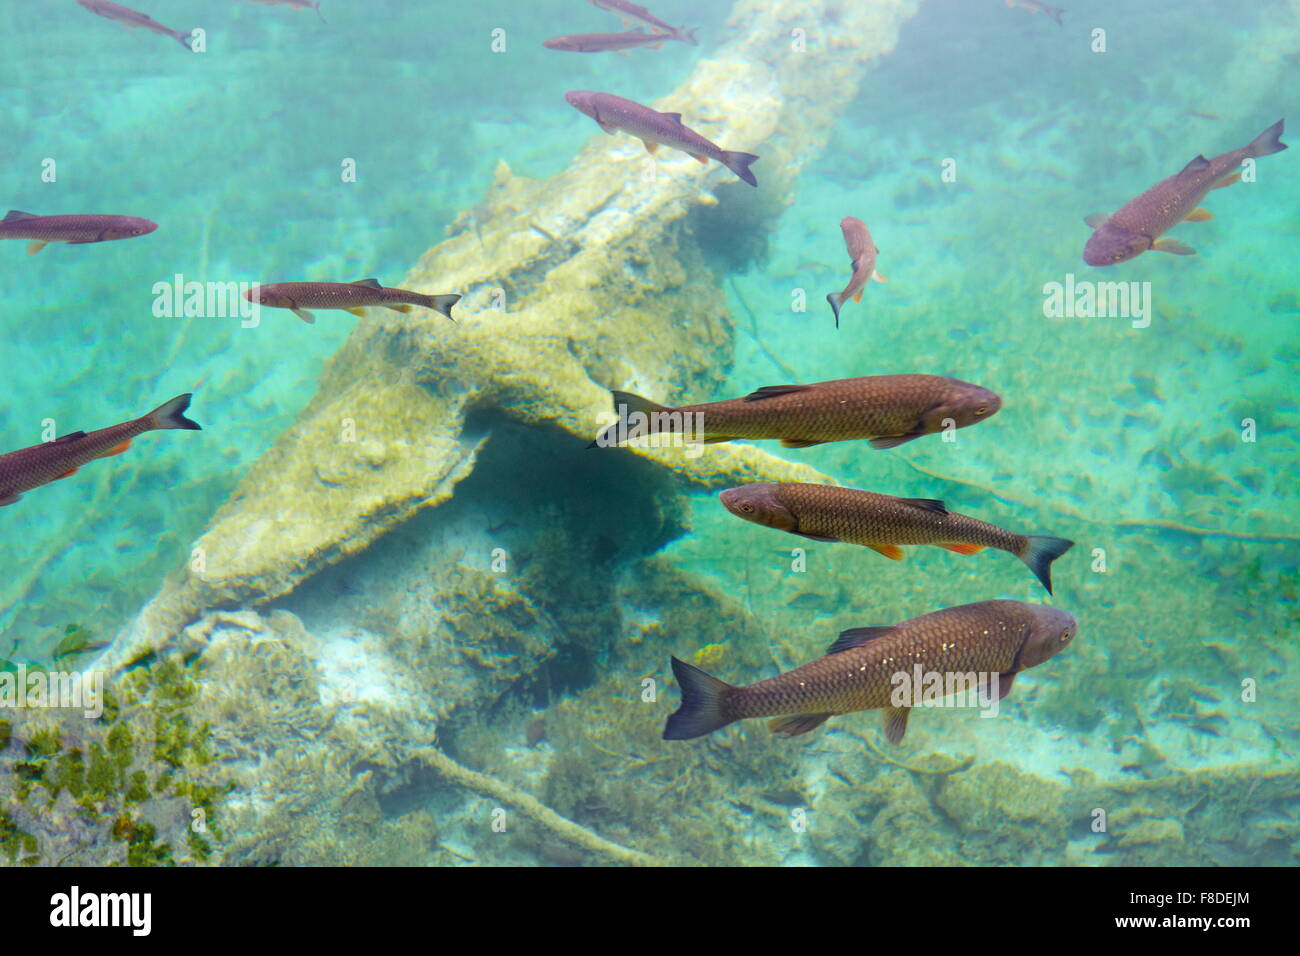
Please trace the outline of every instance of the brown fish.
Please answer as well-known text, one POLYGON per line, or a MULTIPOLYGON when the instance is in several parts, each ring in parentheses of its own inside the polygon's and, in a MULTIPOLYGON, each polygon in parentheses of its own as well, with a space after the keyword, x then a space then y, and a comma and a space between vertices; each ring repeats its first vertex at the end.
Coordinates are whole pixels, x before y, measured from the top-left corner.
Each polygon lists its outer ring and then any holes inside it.
POLYGON ((251 2, 256 2, 265 5, 288 6, 294 9, 310 9, 315 12, 322 23, 327 22, 320 11, 319 0, 251 0, 251 2))
POLYGON ((668 718, 663 737, 670 740, 697 738, 743 718, 779 717, 769 724, 772 731, 789 737, 809 732, 834 715, 880 708, 887 740, 896 745, 904 736, 911 706, 895 706, 894 694, 902 678, 920 672, 961 678, 972 690, 978 675, 998 675, 998 700, 1010 691, 1015 675, 1052 657, 1070 643, 1078 629, 1073 616, 1053 607, 996 599, 936 611, 892 626, 859 628, 844 631, 822 658, 749 686, 732 686, 673 656, 672 667, 682 693, 682 707, 668 718))
POLYGON ((754 154, 723 149, 683 124, 680 113, 661 113, 649 107, 612 94, 589 91, 570 91, 565 94, 566 101, 583 113, 593 118, 606 133, 626 132, 642 140, 648 152, 654 154, 660 144, 682 151, 704 164, 710 159, 716 160, 752 186, 757 186, 757 180, 748 167, 760 157, 754 154))
POLYGON ((601 9, 621 14, 625 26, 629 25, 631 19, 636 19, 663 33, 669 38, 698 46, 694 29, 687 31, 672 26, 652 15, 646 8, 628 0, 589 0, 593 5, 601 9))
POLYGON ((150 430, 173 429, 199 430, 201 426, 183 415, 193 395, 187 393, 168 401, 143 417, 89 433, 77 431, 43 443, 0 456, 0 506, 16 503, 25 492, 73 474, 82 466, 96 459, 116 455, 126 450, 134 438, 150 430))
POLYGON ((77 0, 78 4, 91 12, 123 24, 129 28, 141 28, 176 39, 188 51, 192 51, 190 34, 165 27, 145 14, 109 0, 77 0))
POLYGON ((1002 407, 998 394, 975 384, 940 376, 921 374, 900 374, 841 379, 806 385, 765 386, 742 398, 670 408, 627 392, 613 391, 614 409, 621 420, 603 430, 593 445, 615 445, 632 438, 659 433, 681 433, 691 440, 712 443, 740 439, 780 439, 784 447, 804 447, 840 440, 869 440, 873 448, 887 449, 944 429, 946 422, 959 429, 988 419, 1002 407))
POLYGON ((157 224, 149 220, 131 216, 91 214, 76 214, 41 216, 11 209, 0 223, 0 239, 29 239, 28 254, 35 254, 52 242, 64 242, 68 244, 84 244, 136 237, 150 233, 157 229, 157 224))
POLYGON ((564 35, 545 40, 543 46, 550 49, 571 52, 594 52, 617 51, 621 53, 629 49, 644 47, 660 49, 665 41, 672 38, 661 33, 648 33, 641 29, 624 33, 605 33, 564 35))
POLYGON ((1040 0, 1005 0, 1007 6, 1011 8, 1021 8, 1033 12, 1041 12, 1047 15, 1059 25, 1063 26, 1062 15, 1065 11, 1061 8, 1051 6, 1040 0))
POLYGON ((972 517, 947 511, 942 501, 896 497, 848 488, 806 483, 777 483, 761 482, 721 491, 720 500, 730 513, 746 520, 820 541, 851 543, 866 546, 893 560, 903 560, 901 545, 935 545, 963 555, 975 554, 987 547, 1006 551, 1021 559, 1051 594, 1051 564, 1074 544, 1058 537, 1017 534, 972 517))
POLYGON ((364 315, 364 307, 379 306, 406 314, 413 304, 436 311, 455 322, 450 310, 461 297, 455 294, 427 295, 407 290, 383 287, 376 279, 369 278, 350 283, 310 282, 290 282, 258 286, 245 292, 245 299, 263 306, 289 309, 306 323, 313 323, 315 319, 309 308, 341 309, 358 316, 364 315))
POLYGON ((867 226, 862 220, 849 216, 842 219, 840 225, 851 263, 852 273, 849 283, 842 292, 828 294, 827 299, 833 310, 836 328, 839 328, 839 313, 843 302, 850 298, 855 302, 860 302, 867 282, 871 279, 883 283, 888 281, 875 270, 878 250, 873 241, 867 226))
POLYGON ((1182 221, 1200 222, 1212 218, 1212 214, 1197 207, 1209 191, 1230 185, 1241 178, 1240 168, 1244 159, 1274 154, 1289 147, 1280 141, 1284 120, 1279 120, 1246 146, 1220 155, 1210 160, 1199 154, 1178 173, 1160 182, 1126 204, 1112 215, 1092 214, 1084 221, 1095 229, 1085 246, 1083 258, 1091 266, 1106 266, 1131 259, 1150 249, 1184 256, 1195 254, 1194 249, 1178 240, 1161 235, 1182 221))

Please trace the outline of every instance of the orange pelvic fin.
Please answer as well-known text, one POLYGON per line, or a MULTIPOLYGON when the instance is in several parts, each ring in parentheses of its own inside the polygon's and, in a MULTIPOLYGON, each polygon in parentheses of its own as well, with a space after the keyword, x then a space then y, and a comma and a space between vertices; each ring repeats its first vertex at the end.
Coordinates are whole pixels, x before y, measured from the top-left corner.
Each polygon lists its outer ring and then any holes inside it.
POLYGON ((74 474, 78 471, 78 467, 73 467, 67 471, 57 476, 53 480, 59 480, 70 476, 74 474))
POLYGON ((868 545, 871 549, 876 551, 887 558, 897 561, 901 561, 904 557, 902 548, 896 545, 868 545))
POLYGON ((97 458, 104 458, 114 456, 124 452, 130 447, 131 439, 122 442, 97 456, 97 458))
POLYGON ((859 290, 851 299, 856 303, 860 303, 862 299, 863 295, 863 291, 859 290))
POLYGON ((695 160, 701 164, 708 164, 708 158, 704 156, 696 154, 690 154, 695 160))
POLYGON ((950 543, 941 545, 941 547, 959 554, 968 555, 972 555, 984 550, 984 546, 965 543, 950 543))
POLYGON ((365 311, 363 307, 355 307, 353 308, 347 308, 344 310, 358 317, 365 317, 365 311))
POLYGON ((1193 222, 1202 222, 1214 218, 1212 213, 1202 208, 1197 208, 1187 215, 1184 221, 1193 222))
POLYGON ((648 154, 654 155, 657 151, 659 147, 659 143, 652 142, 647 140, 643 140, 644 146, 648 154))
POLYGON ((44 241, 35 240, 30 242, 27 248, 28 255, 34 255, 43 249, 48 243, 44 241))
POLYGON ((1242 173, 1235 173, 1212 187, 1210 189, 1217 189, 1226 187, 1240 181, 1242 177, 1242 173))

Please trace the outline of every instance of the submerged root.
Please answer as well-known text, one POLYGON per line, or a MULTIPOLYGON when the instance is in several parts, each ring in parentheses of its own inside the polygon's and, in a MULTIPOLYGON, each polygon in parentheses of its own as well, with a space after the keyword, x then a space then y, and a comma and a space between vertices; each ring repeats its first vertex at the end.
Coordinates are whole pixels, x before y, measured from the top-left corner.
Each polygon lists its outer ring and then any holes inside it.
POLYGON ((663 860, 609 841, 588 829, 561 816, 530 795, 497 778, 466 768, 438 749, 430 747, 419 750, 415 756, 449 782, 493 799, 520 812, 529 819, 550 831, 557 838, 587 851, 611 863, 636 866, 651 866, 666 865, 663 860))

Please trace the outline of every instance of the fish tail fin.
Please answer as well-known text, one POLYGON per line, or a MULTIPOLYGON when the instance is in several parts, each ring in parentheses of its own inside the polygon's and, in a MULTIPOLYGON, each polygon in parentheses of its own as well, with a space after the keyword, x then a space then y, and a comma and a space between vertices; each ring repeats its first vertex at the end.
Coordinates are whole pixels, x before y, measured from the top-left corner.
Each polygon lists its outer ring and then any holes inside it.
POLYGON ((444 294, 424 297, 424 305, 428 308, 438 312, 450 320, 456 322, 451 309, 462 297, 456 294, 444 294))
POLYGON ((320 2, 317 0, 317 2, 310 4, 312 8, 316 13, 321 22, 326 24, 329 22, 324 17, 320 9, 320 2))
POLYGON ((832 308, 834 315, 836 328, 839 328, 839 315, 841 306, 844 298, 838 293, 831 293, 826 297, 832 308))
POLYGON ((606 427, 589 447, 616 445, 627 438, 628 432, 636 428, 637 434, 649 434, 654 431, 651 416, 655 413, 665 413, 671 411, 668 407, 654 402, 632 393, 612 389, 613 406, 619 421, 606 427), (646 418, 644 427, 637 427, 630 421, 631 416, 638 413, 646 418))
POLYGON ((173 35, 175 39, 185 47, 188 52, 193 52, 192 41, 192 35, 177 30, 173 35))
POLYGON ((748 167, 761 157, 754 154, 743 152, 722 150, 722 160, 724 165, 744 181, 752 186, 758 186, 757 180, 748 167))
POLYGON ((201 426, 188 418, 183 414, 188 408, 192 397, 192 393, 186 393, 176 397, 155 409, 146 416, 149 420, 151 429, 178 429, 201 430, 201 426))
POLYGON ((673 656, 671 660, 674 676, 681 690, 682 701, 678 710, 668 717, 662 737, 668 740, 692 739, 712 732, 733 722, 737 718, 726 716, 725 699, 736 688, 673 656))
POLYGON ((696 32, 698 28, 695 28, 678 32, 683 41, 691 45, 698 46, 698 41, 696 37, 696 32))
POLYGON ((1071 540, 1050 536, 1027 535, 1024 550, 1018 555, 1031 570, 1050 594, 1052 593, 1051 574, 1051 566, 1053 562, 1071 548, 1075 544, 1071 540))
POLYGON ((1280 137, 1283 132, 1284 120, 1280 119, 1254 139, 1247 148, 1251 156, 1256 157, 1268 155, 1279 152, 1288 148, 1287 144, 1281 142, 1280 137))
POLYGON ((1051 7, 1050 6, 1045 8, 1049 15, 1059 26, 1063 26, 1063 21, 1062 16, 1065 11, 1063 8, 1051 7))

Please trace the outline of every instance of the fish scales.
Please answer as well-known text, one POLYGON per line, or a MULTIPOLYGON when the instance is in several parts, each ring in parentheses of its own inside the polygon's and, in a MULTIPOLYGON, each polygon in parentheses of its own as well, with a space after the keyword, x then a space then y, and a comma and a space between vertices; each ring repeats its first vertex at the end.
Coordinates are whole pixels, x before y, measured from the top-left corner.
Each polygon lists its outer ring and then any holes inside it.
POLYGON ((857 647, 823 657, 785 673, 733 691, 723 699, 723 713, 730 719, 769 717, 800 713, 840 714, 889 707, 896 673, 910 673, 917 664, 926 672, 955 673, 1008 673, 1015 669, 1016 656, 1033 622, 1018 601, 990 601, 938 611, 895 625, 889 632, 857 647))

